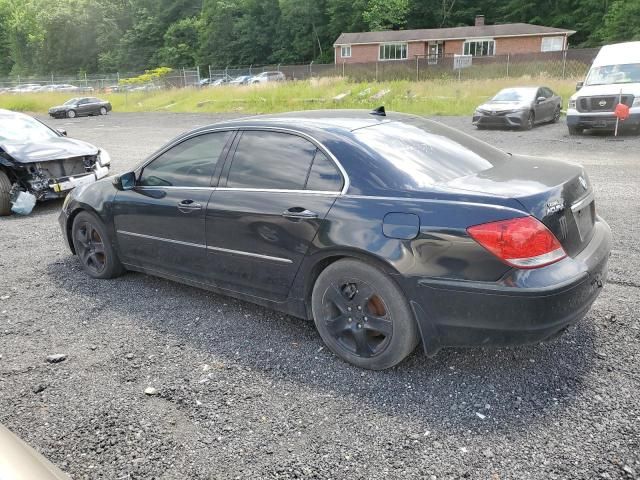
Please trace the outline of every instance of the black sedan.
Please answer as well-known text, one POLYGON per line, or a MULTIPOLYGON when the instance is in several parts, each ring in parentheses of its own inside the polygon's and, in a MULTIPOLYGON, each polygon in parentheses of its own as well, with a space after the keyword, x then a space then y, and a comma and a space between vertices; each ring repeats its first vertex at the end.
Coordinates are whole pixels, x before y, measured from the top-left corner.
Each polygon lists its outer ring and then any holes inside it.
POLYGON ((492 127, 505 127, 529 130, 536 124, 548 122, 556 122, 560 119, 562 99, 547 87, 521 87, 503 89, 489 101, 481 105, 475 110, 472 122, 477 128, 492 127))
POLYGON ((109 154, 104 150, 81 140, 68 138, 66 131, 53 129, 28 115, 6 110, 0 110, 0 216, 11 215, 13 201, 22 192, 32 196, 37 200, 44 200, 62 197, 76 186, 91 183, 108 175, 111 161, 109 154))
POLYGON ((112 109, 110 102, 93 97, 81 97, 70 99, 62 105, 53 107, 49 109, 49 115, 54 118, 74 118, 80 116, 107 115, 112 109))
POLYGON ((65 239, 90 277, 113 278, 128 270, 148 273, 255 302, 304 319, 313 319, 324 342, 334 353, 357 366, 380 370, 401 362, 420 341, 429 356, 444 346, 499 345, 537 342, 555 336, 585 315, 605 282, 612 235, 607 224, 596 214, 593 189, 582 166, 560 161, 510 155, 447 126, 411 115, 373 115, 359 111, 319 111, 235 120, 193 130, 172 141, 131 172, 74 191, 65 202, 59 219, 65 239))

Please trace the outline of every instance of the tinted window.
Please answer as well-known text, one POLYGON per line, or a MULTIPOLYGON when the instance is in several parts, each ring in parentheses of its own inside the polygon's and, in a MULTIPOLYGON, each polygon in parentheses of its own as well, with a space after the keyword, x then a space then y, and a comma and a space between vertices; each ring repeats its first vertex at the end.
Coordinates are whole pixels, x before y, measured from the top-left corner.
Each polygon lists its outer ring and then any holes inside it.
POLYGON ((341 190, 343 185, 342 177, 336 166, 327 158, 325 154, 318 150, 315 156, 308 178, 306 188, 307 190, 324 191, 329 191, 336 192, 341 190))
POLYGON ((161 155, 143 169, 140 184, 144 186, 170 186, 193 187, 205 187, 210 186, 210 182, 218 160, 231 133, 232 132, 220 132, 206 134, 191 138, 175 146, 161 155))
POLYGON ((283 189, 304 189, 307 175, 316 151, 315 145, 308 141, 295 135, 273 132, 251 131, 244 131, 238 145, 228 176, 227 187, 238 188, 283 189))
POLYGON ((371 157, 381 159, 381 163, 375 166, 379 169, 379 175, 394 182, 392 187, 407 190, 417 190, 460 177, 477 173, 489 169, 506 161, 510 158, 508 154, 470 136, 436 122, 408 118, 400 122, 391 122, 353 131, 355 136, 368 150, 371 157))

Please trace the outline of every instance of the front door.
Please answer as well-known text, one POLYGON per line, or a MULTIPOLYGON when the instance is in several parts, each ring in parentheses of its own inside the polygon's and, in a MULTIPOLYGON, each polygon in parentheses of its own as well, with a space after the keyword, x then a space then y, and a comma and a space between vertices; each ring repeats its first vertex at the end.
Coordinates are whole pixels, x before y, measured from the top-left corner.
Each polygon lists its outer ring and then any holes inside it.
POLYGON ((217 180, 216 167, 233 133, 225 131, 197 135, 181 142, 162 153, 144 167, 133 190, 118 192, 114 201, 114 213, 118 252, 123 263, 160 273, 196 281, 203 281, 205 271, 204 266, 206 255, 205 232, 205 213, 207 204, 213 191, 212 180, 217 180))
POLYGON ((226 184, 216 190, 209 201, 206 216, 207 265, 211 283, 223 288, 257 297, 280 301, 286 298, 301 262, 325 217, 342 188, 343 178, 335 165, 317 145, 298 135, 273 131, 246 130, 242 133, 227 174, 226 184))

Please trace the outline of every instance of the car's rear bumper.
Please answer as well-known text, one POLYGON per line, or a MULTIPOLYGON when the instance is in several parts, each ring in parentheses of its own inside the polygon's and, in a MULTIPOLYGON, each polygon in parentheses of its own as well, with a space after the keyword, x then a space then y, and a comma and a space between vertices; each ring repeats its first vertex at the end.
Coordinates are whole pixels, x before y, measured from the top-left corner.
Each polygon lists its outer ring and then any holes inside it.
POLYGON ((425 278, 417 279, 409 295, 414 313, 419 324, 425 350, 429 355, 446 346, 462 346, 507 345, 535 343, 554 336, 564 330, 567 326, 580 320, 585 315, 600 292, 606 280, 608 259, 611 247, 611 233, 607 224, 598 218, 593 237, 585 249, 573 259, 569 257, 557 263, 535 270, 512 270, 498 283, 470 282, 425 278))
POLYGON ((501 114, 474 114, 472 120, 472 124, 477 126, 486 127, 518 128, 522 127, 528 119, 529 111, 520 111, 503 115, 501 114))

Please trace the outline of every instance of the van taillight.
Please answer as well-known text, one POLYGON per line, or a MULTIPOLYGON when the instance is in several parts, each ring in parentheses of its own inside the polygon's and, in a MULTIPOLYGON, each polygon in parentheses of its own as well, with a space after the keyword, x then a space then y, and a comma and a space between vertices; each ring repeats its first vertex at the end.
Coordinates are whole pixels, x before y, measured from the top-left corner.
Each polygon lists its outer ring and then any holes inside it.
POLYGON ((477 225, 467 228, 469 235, 481 245, 509 265, 518 268, 529 269, 542 267, 556 262, 566 257, 566 253, 555 236, 539 221, 533 217, 529 216, 477 225))

